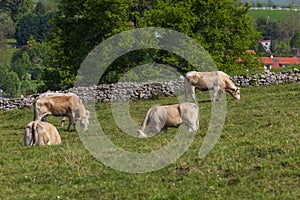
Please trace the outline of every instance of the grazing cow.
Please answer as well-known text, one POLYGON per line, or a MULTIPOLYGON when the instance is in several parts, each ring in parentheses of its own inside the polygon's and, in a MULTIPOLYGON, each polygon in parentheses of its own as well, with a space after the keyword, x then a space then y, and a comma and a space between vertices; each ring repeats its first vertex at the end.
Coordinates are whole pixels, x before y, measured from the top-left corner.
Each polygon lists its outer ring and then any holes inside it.
POLYGON ((160 133, 162 129, 167 133, 168 127, 179 127, 183 123, 187 125, 189 131, 194 131, 198 130, 199 126, 198 118, 199 108, 195 103, 186 102, 184 103, 171 105, 161 106, 156 106, 151 108, 147 113, 144 119, 140 130, 138 130, 139 136, 143 137, 147 137, 148 133, 152 132, 155 133, 160 133))
POLYGON ((86 131, 89 124, 89 113, 85 108, 82 102, 77 95, 73 94, 69 94, 71 95, 46 96, 48 95, 41 96, 37 98, 34 104, 34 118, 35 120, 39 119, 40 120, 44 117, 48 115, 61 116, 67 116, 69 119, 68 131, 70 131, 70 128, 73 123, 74 127, 75 132, 76 130, 75 122, 80 119, 80 124, 83 131, 86 131))
POLYGON ((25 146, 42 145, 48 145, 61 144, 61 138, 56 128, 56 127, 49 123, 40 121, 40 120, 30 122, 25 129, 24 140, 24 144, 25 146))
MULTIPOLYGON (((44 93, 39 96, 39 97, 48 96, 68 96, 73 95, 77 96, 77 95, 71 92, 65 93, 60 93, 50 92, 46 92, 48 93, 44 93)), ((64 126, 64 123, 66 119, 66 116, 62 116, 61 119, 61 126, 64 126)), ((90 111, 86 110, 85 109, 86 115, 88 118, 89 120, 89 112, 90 111)), ((41 120, 44 121, 45 121, 45 117, 41 120)))
POLYGON ((227 92, 231 94, 235 99, 239 100, 240 98, 240 88, 235 86, 228 75, 225 73, 221 71, 207 72, 201 72, 191 71, 186 74, 185 85, 185 100, 187 101, 189 95, 191 95, 193 99, 194 103, 195 101, 195 90, 196 88, 203 91, 212 90, 213 94, 212 101, 215 102, 217 95, 221 96, 222 93, 227 92))

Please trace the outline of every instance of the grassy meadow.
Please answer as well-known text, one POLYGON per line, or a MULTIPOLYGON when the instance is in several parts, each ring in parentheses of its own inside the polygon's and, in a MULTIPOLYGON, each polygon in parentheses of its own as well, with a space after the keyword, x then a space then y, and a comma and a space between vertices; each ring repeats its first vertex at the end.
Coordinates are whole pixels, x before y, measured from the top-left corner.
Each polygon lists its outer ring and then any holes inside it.
MULTIPOLYGON (((62 144, 55 146, 46 146, 24 147, 23 142, 24 127, 33 117, 33 109, 27 109, 4 111, 0 111, 0 135, 1 139, 0 160, 0 199, 167 199, 292 199, 300 199, 300 131, 299 109, 300 97, 300 83, 295 84, 284 84, 261 87, 241 88, 241 100, 235 101, 231 96, 227 95, 227 110, 224 128, 218 141, 214 148, 203 160, 198 157, 199 150, 207 131, 211 113, 211 106, 209 93, 197 91, 200 110, 200 128, 190 148, 177 160, 165 168, 152 172, 137 174, 118 171, 107 166, 95 159, 84 146, 76 132, 65 132, 66 127, 59 127, 60 118, 48 116, 48 121, 56 125, 62 137, 62 144)), ((96 103, 97 117, 104 131, 113 143, 134 152, 148 152, 158 149, 167 144, 176 134, 176 129, 170 129, 169 134, 161 134, 145 139, 135 138, 122 133, 113 120, 110 103, 96 103)), ((177 99, 172 97, 160 97, 154 100, 142 100, 130 102, 130 113, 132 118, 139 125, 147 111, 152 105, 177 103, 177 99)))
POLYGON ((280 10, 250 10, 248 14, 255 20, 257 20, 259 18, 263 18, 267 19, 267 17, 274 21, 280 21, 284 20, 286 15, 290 15, 291 14, 295 17, 300 17, 300 12, 298 11, 280 10))

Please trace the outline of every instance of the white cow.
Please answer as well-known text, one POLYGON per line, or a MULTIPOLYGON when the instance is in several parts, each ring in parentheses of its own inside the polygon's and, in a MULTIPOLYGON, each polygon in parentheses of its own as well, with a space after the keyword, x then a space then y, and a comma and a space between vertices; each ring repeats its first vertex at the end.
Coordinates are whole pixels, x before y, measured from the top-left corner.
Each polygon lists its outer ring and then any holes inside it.
POLYGON ((227 92, 231 94, 235 99, 239 100, 240 98, 240 88, 235 86, 233 82, 231 81, 230 76, 225 73, 221 71, 205 72, 201 72, 191 71, 186 74, 185 83, 185 98, 186 102, 188 100, 188 96, 191 95, 192 96, 194 103, 195 101, 195 90, 196 88, 202 91, 212 90, 213 94, 212 101, 215 102, 217 95, 221 96, 222 93, 227 92))
POLYGON ((186 102, 184 103, 171 105, 161 106, 156 106, 151 108, 147 113, 144 119, 140 130, 138 130, 139 137, 147 137, 150 132, 159 133, 163 130, 167 133, 168 127, 179 127, 183 123, 187 125, 189 131, 197 131, 199 127, 199 123, 198 119, 199 107, 194 103, 186 102))
POLYGON ((49 123, 40 121, 41 120, 35 120, 37 121, 32 121, 27 125, 25 129, 24 140, 24 144, 25 146, 42 145, 48 145, 61 144, 61 138, 56 128, 56 127, 49 123))

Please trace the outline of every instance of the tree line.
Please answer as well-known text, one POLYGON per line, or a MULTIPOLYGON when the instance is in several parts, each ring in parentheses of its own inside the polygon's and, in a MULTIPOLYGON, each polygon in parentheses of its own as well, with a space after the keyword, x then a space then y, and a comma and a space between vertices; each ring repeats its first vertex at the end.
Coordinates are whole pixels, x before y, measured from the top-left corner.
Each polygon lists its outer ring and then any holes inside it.
MULTIPOLYGON (((17 48, 9 61, 0 56, 0 67, 4 69, 8 80, 1 82, 13 82, 10 86, 0 83, 0 88, 4 90, 7 95, 15 96, 39 91, 65 89, 73 86, 76 75, 81 63, 92 49, 109 37, 126 30, 148 27, 162 27, 178 31, 198 41, 209 53, 220 70, 230 73, 245 73, 260 66, 260 60, 253 54, 245 53, 249 49, 258 49, 258 40, 264 38, 259 29, 255 28, 255 22, 248 14, 250 7, 238 0, 221 0, 217 2, 213 0, 191 0, 187 1, 179 0, 107 0, 103 1, 95 0, 51 0, 34 3, 30 0, 0 0, 0 22, 1 26, 0 33, 1 51, 8 52, 13 45, 17 48), (12 38, 16 39, 16 44, 12 44, 8 41, 12 38)), ((124 73, 137 66, 152 62, 169 65, 183 73, 196 68, 182 58, 169 52, 158 49, 143 49, 125 54, 111 64, 99 82, 104 83, 116 82, 124 73)), ((156 71, 147 70, 156 75, 156 71)))

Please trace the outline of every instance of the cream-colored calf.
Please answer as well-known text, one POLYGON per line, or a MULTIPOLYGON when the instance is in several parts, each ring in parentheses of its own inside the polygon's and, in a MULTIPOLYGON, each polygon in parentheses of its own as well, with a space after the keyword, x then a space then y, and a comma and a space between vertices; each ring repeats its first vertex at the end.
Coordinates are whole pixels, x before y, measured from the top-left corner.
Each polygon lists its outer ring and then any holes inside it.
POLYGON ((42 145, 48 145, 61 144, 61 138, 55 126, 47 122, 43 122, 39 120, 35 120, 37 121, 32 121, 27 125, 25 129, 24 140, 24 144, 25 146, 42 145))

